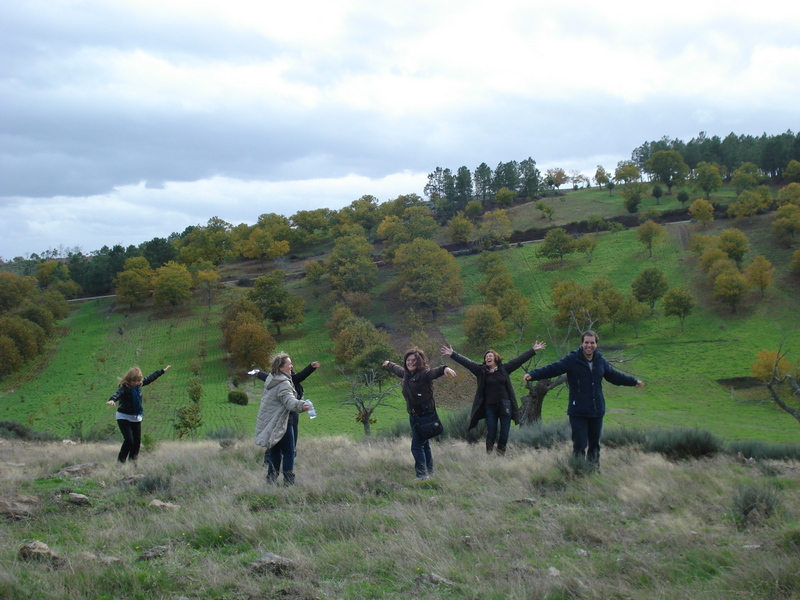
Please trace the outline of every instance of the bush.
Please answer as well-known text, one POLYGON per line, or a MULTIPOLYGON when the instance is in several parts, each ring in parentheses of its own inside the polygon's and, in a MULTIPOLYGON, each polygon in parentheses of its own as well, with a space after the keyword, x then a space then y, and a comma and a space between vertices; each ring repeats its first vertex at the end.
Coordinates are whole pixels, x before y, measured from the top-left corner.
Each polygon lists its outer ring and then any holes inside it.
POLYGON ((0 438, 11 439, 16 439, 30 441, 52 441, 58 438, 50 433, 36 431, 16 421, 0 421, 0 438))
POLYGON ((521 427, 517 430, 512 430, 510 438, 514 442, 536 448, 551 448, 557 444, 571 439, 571 430, 568 420, 546 424, 535 423, 521 427))
POLYGON ((693 429, 685 430, 658 430, 649 434, 644 448, 645 452, 654 452, 659 453, 672 460, 679 460, 712 456, 724 449, 721 440, 706 430, 693 429))
POLYGON ((778 490, 773 486, 760 483, 749 483, 738 488, 733 499, 733 516, 740 528, 746 528, 748 524, 759 523, 762 519, 770 517, 781 503, 781 496, 778 490))
POLYGON ((752 458, 760 460, 766 459, 785 460, 787 459, 800 460, 800 445, 794 444, 780 444, 757 441, 735 441, 727 443, 725 448, 726 452, 735 456, 740 453, 747 458, 752 458))
POLYGON ((142 495, 158 493, 162 494, 168 492, 171 487, 171 478, 169 475, 157 474, 147 474, 137 482, 136 487, 137 491, 142 495))
POLYGON ((207 432, 206 438, 211 440, 240 439, 243 437, 235 428, 228 426, 222 426, 214 430, 207 432))
POLYGON ((610 448, 624 447, 638 445, 644 445, 648 436, 644 431, 637 429, 630 429, 622 427, 616 428, 604 429, 602 433, 602 444, 610 448))
POLYGON ((249 401, 249 398, 246 392, 239 390, 231 390, 228 394, 228 402, 239 405, 244 406, 248 405, 249 401))
POLYGON ((465 408, 457 412, 447 415, 442 419, 444 427, 444 433, 441 437, 444 439, 454 439, 463 440, 471 444, 478 443, 485 438, 486 432, 485 420, 480 421, 474 429, 468 430, 471 412, 471 408, 465 408))

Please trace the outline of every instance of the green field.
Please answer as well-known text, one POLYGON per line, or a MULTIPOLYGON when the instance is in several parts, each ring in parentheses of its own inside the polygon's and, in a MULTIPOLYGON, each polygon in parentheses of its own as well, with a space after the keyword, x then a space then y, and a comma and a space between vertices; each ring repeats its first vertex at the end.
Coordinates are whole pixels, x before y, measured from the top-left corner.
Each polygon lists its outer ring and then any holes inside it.
MULTIPOLYGON (((777 267, 775 283, 762 298, 752 291, 736 314, 710 299, 708 287, 685 246, 690 234, 700 230, 693 223, 669 224, 670 238, 655 248, 651 259, 633 230, 601 234, 593 256, 571 255, 562 264, 546 263, 537 258, 535 243, 497 252, 514 276, 516 286, 531 300, 531 322, 522 340, 525 345, 542 338, 550 346, 536 360, 551 362, 578 345, 577 337, 566 341, 551 323, 550 282, 563 277, 587 284, 600 274, 609 277, 617 289, 627 294, 632 280, 647 266, 656 266, 666 274, 671 286, 687 286, 699 301, 681 333, 678 318, 661 316, 659 308, 639 326, 638 338, 630 326, 600 326, 601 347, 635 357, 623 369, 646 382, 645 389, 607 388, 607 426, 650 427, 695 427, 707 429, 726 439, 753 439, 785 442, 797 440, 798 422, 778 409, 760 388, 733 388, 719 381, 749 377, 749 366, 761 349, 775 349, 794 332, 798 282, 787 273, 792 249, 775 245, 769 233, 769 215, 742 222, 718 222, 707 233, 735 225, 748 235, 752 248, 744 263, 762 253, 777 267)), ((52 352, 0 384, 0 420, 16 420, 33 428, 66 436, 76 432, 115 435, 114 408, 104 404, 129 366, 139 365, 146 374, 171 363, 174 369, 145 390, 145 433, 162 439, 172 437, 175 409, 190 402, 187 391, 191 365, 201 363, 203 422, 199 436, 226 426, 249 436, 253 428, 262 382, 232 370, 220 345, 219 305, 209 310, 198 304, 177 314, 159 315, 147 307, 130 313, 111 311, 110 299, 78 304, 62 325, 63 335, 53 342, 52 352), (236 384, 250 394, 250 406, 243 407, 227 402, 227 394, 236 384)), ((330 340, 324 326, 332 305, 326 294, 314 294, 303 281, 295 281, 292 290, 306 300, 305 323, 285 330, 278 347, 290 353, 298 369, 317 359, 324 366, 305 383, 306 395, 315 402, 320 417, 313 421, 301 416, 301 435, 342 434, 360 438, 364 430, 355 420, 355 409, 338 404, 347 397, 347 384, 332 360, 330 340)), ((620 214, 619 195, 594 189, 547 200, 564 211, 573 206, 572 221, 602 212, 596 208, 607 201, 607 211, 620 214)), ((465 347, 462 325, 463 306, 424 326, 432 351, 442 338, 476 359, 484 349, 465 347)), ((402 330, 402 316, 386 287, 392 271, 383 268, 370 319, 402 330)), ((468 405, 471 400, 471 378, 465 371, 456 384, 443 381, 439 392, 450 410, 468 405)), ((458 258, 465 284, 465 306, 480 302, 477 254, 458 258)), ((399 397, 391 407, 379 408, 373 432, 390 427, 406 417, 399 397)), ((547 422, 565 418, 565 393, 554 389, 545 400, 543 417, 547 422)), ((518 350, 511 333, 496 349, 509 358, 518 350)), ((524 392, 521 371, 515 375, 520 397, 524 392)), ((672 196, 661 199, 662 208, 677 203, 672 196)), ((514 209, 523 221, 522 206, 514 209)))

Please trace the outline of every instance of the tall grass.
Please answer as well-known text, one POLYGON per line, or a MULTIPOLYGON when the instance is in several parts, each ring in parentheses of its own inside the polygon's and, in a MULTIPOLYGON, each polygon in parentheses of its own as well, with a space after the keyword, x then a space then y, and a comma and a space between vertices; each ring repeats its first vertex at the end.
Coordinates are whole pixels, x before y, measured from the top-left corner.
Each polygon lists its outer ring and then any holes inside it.
POLYGON ((506 457, 487 456, 481 447, 449 438, 434 446, 437 477, 421 482, 415 481, 408 437, 355 442, 344 437, 301 438, 296 467, 298 486, 286 488, 265 485, 261 450, 246 442, 224 450, 215 440, 192 443, 161 442, 154 451, 142 453, 138 466, 115 464, 116 445, 0 444, 0 498, 37 495, 39 499, 30 518, 0 520, 0 597, 12 599, 113 598, 340 598, 347 599, 423 597, 536 599, 553 598, 791 598, 800 593, 797 515, 800 508, 800 469, 796 462, 774 461, 770 488, 761 488, 764 475, 726 455, 677 463, 627 447, 604 451, 603 470, 580 473, 568 465, 568 444, 539 450, 513 443, 506 457), (21 545, 31 540, 43 541, 66 562, 60 569, 25 561, 16 556, 21 545), (249 564, 270 551, 293 562, 281 575, 254 571, 249 564), (98 463, 89 474, 79 477, 54 476, 64 465, 98 463), (779 502, 742 491, 781 488, 779 502), (69 504, 69 491, 89 496, 91 507, 69 504), (737 517, 753 497, 760 519, 737 517), (177 508, 150 507, 153 498, 177 508), (141 561, 146 551, 157 548, 157 557, 141 561))

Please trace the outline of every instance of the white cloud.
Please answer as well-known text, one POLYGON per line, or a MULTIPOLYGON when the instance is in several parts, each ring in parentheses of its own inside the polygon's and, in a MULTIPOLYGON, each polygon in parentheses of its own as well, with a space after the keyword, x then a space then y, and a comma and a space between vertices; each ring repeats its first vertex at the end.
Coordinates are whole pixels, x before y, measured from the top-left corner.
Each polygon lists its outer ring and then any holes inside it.
POLYGON ((386 199, 401 193, 422 193, 426 174, 438 166, 454 168, 533 157, 541 166, 593 171, 597 163, 615 163, 644 141, 667 136, 688 139, 702 129, 711 135, 777 133, 798 127, 800 82, 794 75, 800 62, 800 4, 677 0, 654 11, 628 0, 547 2, 466 0, 457 4, 435 0, 380 3, 364 0, 275 4, 246 0, 32 0, 0 6, 0 253, 6 257, 64 244, 94 249, 123 239, 103 238, 106 228, 133 244, 218 216, 233 222, 254 221, 261 212, 290 212, 319 205, 340 207, 367 193, 386 199), (136 217, 139 231, 120 231, 118 223, 136 217))

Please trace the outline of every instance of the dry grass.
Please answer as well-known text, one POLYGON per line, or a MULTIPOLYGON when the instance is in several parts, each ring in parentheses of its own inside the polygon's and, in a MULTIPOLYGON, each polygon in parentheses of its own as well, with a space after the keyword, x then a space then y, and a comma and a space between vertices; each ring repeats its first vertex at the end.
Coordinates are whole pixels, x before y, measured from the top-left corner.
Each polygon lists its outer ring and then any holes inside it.
POLYGON ((0 521, 3 542, 0 563, 0 598, 409 598, 771 598, 800 598, 800 468, 797 463, 742 464, 727 456, 678 463, 628 448, 604 451, 601 473, 584 474, 569 470, 567 447, 540 451, 512 447, 505 459, 486 455, 481 447, 455 442, 435 443, 436 478, 415 482, 408 439, 355 442, 345 437, 303 438, 297 456, 297 487, 266 487, 260 449, 242 441, 235 449, 223 450, 217 442, 163 443, 140 459, 138 466, 115 464, 116 445, 0 444, 0 499, 16 494, 37 494, 40 500, 32 519, 0 521), (779 490, 780 501, 772 514, 749 518, 737 514, 736 495, 749 486, 779 490), (35 538, 47 544, 67 562, 60 570, 24 562, 16 556, 20 545, 35 538), (247 565, 269 551, 297 562, 289 576, 255 575, 247 565), (53 478, 61 467, 82 463, 98 463, 86 477, 53 478), (87 508, 65 502, 68 490, 86 494, 93 503, 87 508), (145 550, 161 544, 170 548, 162 557, 147 561, 136 560, 145 550), (82 558, 82 551, 121 559, 121 564, 107 565, 82 558), (148 506, 153 498, 179 505, 180 509, 156 509, 148 506), (146 476, 136 485, 126 485, 122 478, 137 473, 146 476), (449 580, 438 584, 420 577, 432 573, 449 580))

